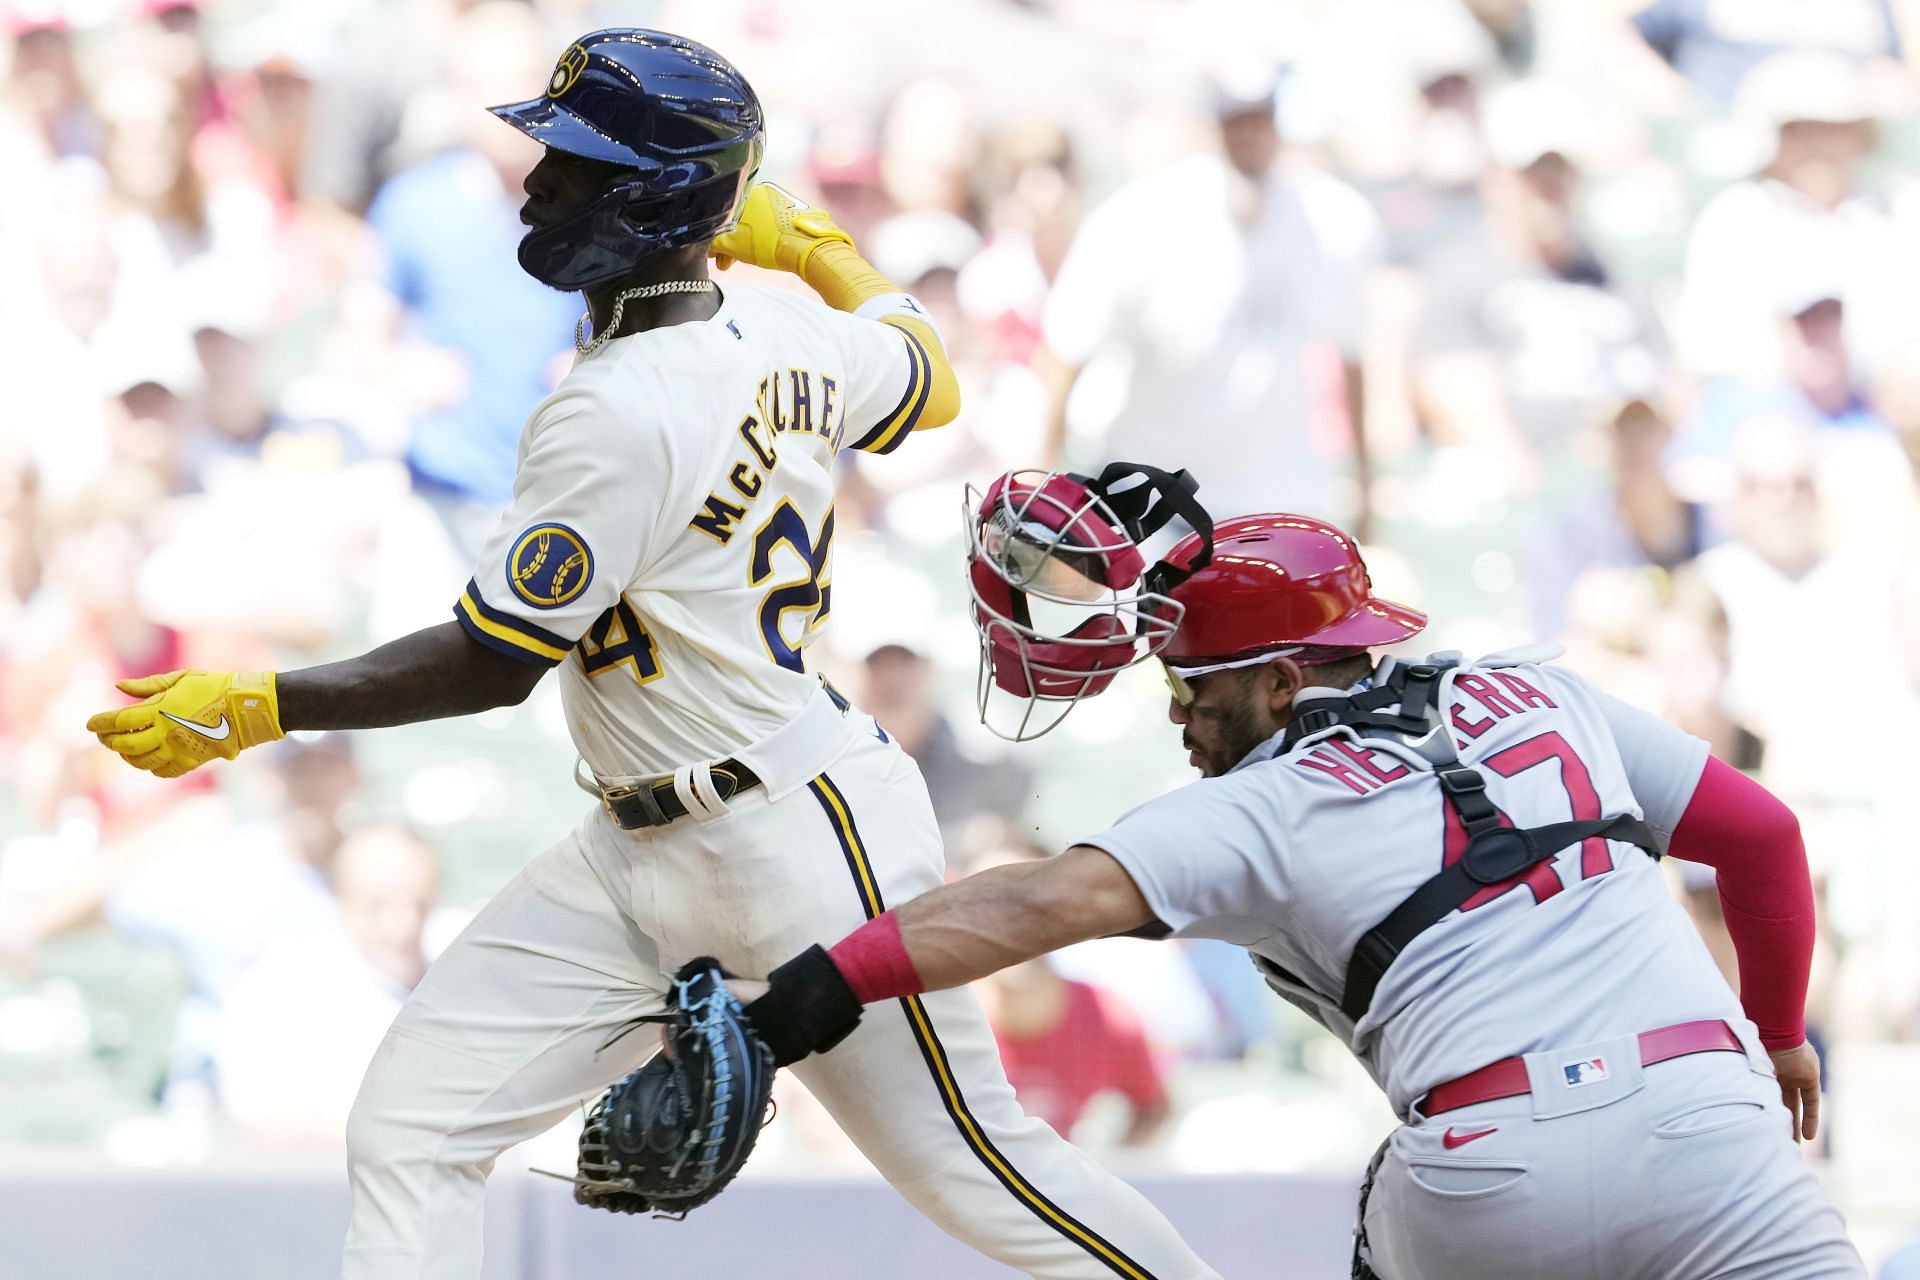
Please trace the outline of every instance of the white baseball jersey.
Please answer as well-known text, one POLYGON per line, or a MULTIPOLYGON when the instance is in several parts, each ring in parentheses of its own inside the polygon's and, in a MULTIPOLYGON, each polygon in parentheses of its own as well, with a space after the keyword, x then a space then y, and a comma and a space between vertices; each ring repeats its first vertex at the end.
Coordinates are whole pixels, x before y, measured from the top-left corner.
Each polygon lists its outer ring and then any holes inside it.
MULTIPOLYGON (((480 1280, 485 1180, 505 1149, 553 1126, 651 1053, 651 1041, 622 1030, 662 1014, 674 972, 694 956, 716 956, 740 973, 759 973, 945 882, 939 829, 916 765, 869 717, 828 697, 804 671, 803 648, 830 612, 833 459, 840 448, 890 449, 915 426, 933 392, 930 354, 904 330, 784 294, 732 288, 713 318, 616 339, 578 363, 561 388, 536 409, 523 437, 514 498, 455 611, 469 635, 514 657, 560 667, 566 711, 578 749, 602 779, 662 773, 738 753, 752 757, 763 782, 665 825, 622 830, 602 806, 521 870, 434 962, 373 1057, 346 1129, 352 1212, 342 1280, 480 1280)), ((947 1232, 1007 1266, 1060 1280, 1218 1280, 1144 1197, 1022 1110, 1004 1076, 991 1030, 971 992, 954 989, 874 1007, 845 1041, 793 1070, 883 1176, 947 1232)), ((867 313, 914 309, 898 294, 868 302, 867 313)))
POLYGON ((476 641, 523 660, 561 666, 563 701, 575 744, 592 771, 604 778, 668 772, 681 765, 720 758, 791 720, 818 686, 805 672, 803 651, 831 612, 834 456, 844 447, 887 452, 911 432, 928 398, 932 367, 921 343, 901 328, 838 312, 800 295, 732 285, 712 318, 619 337, 578 362, 557 390, 534 409, 520 442, 513 501, 487 544, 454 614, 476 641))
MULTIPOLYGON (((1649 856, 1634 845, 1591 838, 1508 882, 1492 886, 1413 940, 1389 968, 1357 1025, 1338 1009, 1349 959, 1358 940, 1465 848, 1465 833, 1423 760, 1399 742, 1338 728, 1305 738, 1283 756, 1276 736, 1222 777, 1203 780, 1135 809, 1108 831, 1081 842, 1107 850, 1127 869, 1159 919, 1181 936, 1218 938, 1245 946, 1264 960, 1275 987, 1337 1034, 1375 1077, 1399 1115, 1431 1087, 1506 1056, 1704 1018, 1743 1019, 1741 1008, 1649 856)), ((1572 673, 1494 656, 1448 674, 1440 703, 1462 758, 1486 778, 1489 798, 1521 828, 1631 813, 1666 839, 1677 824, 1706 764, 1707 744, 1597 691, 1572 673)))

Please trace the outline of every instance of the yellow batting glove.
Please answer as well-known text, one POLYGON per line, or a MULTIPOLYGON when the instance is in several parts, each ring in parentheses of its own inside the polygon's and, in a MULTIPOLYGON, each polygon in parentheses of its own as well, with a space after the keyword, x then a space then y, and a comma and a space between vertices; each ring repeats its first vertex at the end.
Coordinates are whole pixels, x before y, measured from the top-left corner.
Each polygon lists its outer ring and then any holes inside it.
POLYGON ((758 183, 750 189, 735 227, 712 240, 709 252, 722 270, 737 260, 762 268, 802 275, 809 256, 823 244, 838 243, 853 247, 851 236, 837 225, 827 211, 812 206, 773 183, 758 183))
POLYGON ((179 777, 215 757, 231 759, 247 748, 282 738, 274 672, 236 673, 188 670, 121 680, 116 685, 122 692, 144 700, 122 709, 98 713, 89 719, 86 728, 133 766, 163 777, 179 777))

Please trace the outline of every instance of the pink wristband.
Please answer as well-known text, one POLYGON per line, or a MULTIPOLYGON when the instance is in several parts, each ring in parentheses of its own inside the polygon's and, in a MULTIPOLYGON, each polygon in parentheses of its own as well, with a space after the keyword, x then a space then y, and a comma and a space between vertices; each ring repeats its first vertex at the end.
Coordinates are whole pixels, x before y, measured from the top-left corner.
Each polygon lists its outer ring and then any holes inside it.
POLYGON ((898 919, 891 910, 866 923, 830 949, 829 955, 861 1004, 921 993, 925 989, 904 946, 898 919))

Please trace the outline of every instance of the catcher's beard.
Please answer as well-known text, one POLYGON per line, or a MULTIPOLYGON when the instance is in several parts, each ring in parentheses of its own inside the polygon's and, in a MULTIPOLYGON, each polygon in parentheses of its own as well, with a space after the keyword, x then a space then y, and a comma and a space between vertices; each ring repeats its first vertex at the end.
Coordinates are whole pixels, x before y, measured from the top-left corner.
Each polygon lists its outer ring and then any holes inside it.
MULTIPOLYGON (((1278 730, 1271 716, 1250 697, 1227 707, 1210 736, 1213 740, 1211 744, 1196 741, 1188 735, 1185 739, 1190 749, 1200 752, 1203 776, 1217 777, 1225 773, 1278 730)), ((1252 683, 1250 679, 1243 678, 1238 681, 1244 689, 1252 683)), ((1243 673, 1233 672, 1228 674, 1238 677, 1243 673)))

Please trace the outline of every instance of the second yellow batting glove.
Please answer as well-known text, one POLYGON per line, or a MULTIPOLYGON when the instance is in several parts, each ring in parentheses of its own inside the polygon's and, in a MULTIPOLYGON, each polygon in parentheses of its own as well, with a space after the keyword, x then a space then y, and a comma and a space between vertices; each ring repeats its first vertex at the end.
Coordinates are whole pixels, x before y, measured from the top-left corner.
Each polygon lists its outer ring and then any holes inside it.
POLYGON ((131 765, 163 777, 177 777, 216 757, 231 759, 247 748, 282 738, 274 672, 236 673, 188 670, 121 680, 116 685, 122 692, 144 700, 122 709, 98 713, 88 720, 87 728, 131 765))
POLYGON ((825 210, 810 205, 773 183, 758 183, 750 189, 736 226, 713 240, 709 252, 723 270, 735 260, 763 268, 803 274, 808 257, 823 244, 840 243, 853 247, 852 239, 825 210))

